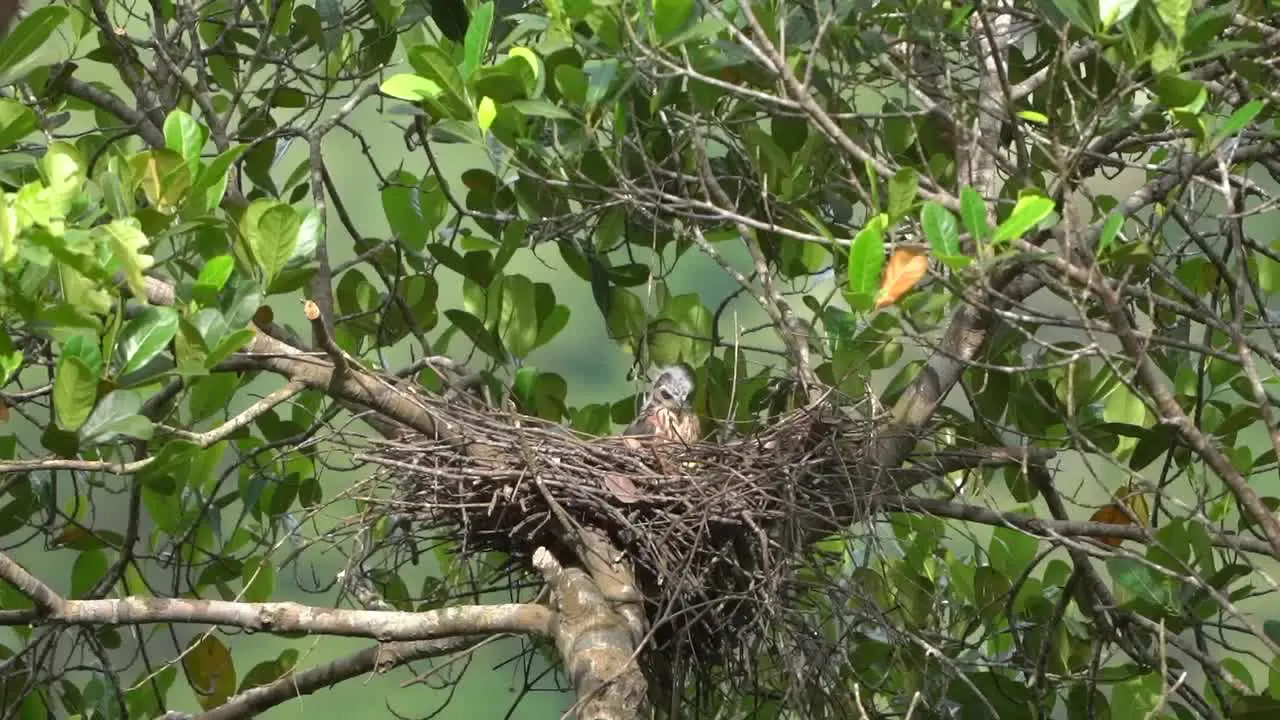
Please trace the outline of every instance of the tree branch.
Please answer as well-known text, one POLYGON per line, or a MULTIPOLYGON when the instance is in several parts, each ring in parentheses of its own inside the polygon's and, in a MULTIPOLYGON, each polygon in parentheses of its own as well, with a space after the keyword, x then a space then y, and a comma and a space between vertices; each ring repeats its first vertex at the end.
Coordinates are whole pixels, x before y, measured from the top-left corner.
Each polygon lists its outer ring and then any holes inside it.
POLYGON ((34 624, 57 625, 133 625, 167 623, 185 623, 229 626, 268 632, 300 632, 325 635, 374 638, 382 641, 399 640, 420 640, 476 634, 509 633, 549 635, 552 615, 546 607, 533 604, 506 604, 450 607, 424 612, 391 612, 313 607, 290 602, 260 603, 130 596, 118 599, 88 600, 64 600, 37 589, 49 609, 12 612, 0 616, 0 625, 34 624))
POLYGON ((575 716, 581 720, 638 720, 648 717, 647 682, 636 661, 637 650, 630 625, 626 618, 613 610, 601 590, 586 572, 578 568, 565 568, 544 548, 539 548, 532 557, 535 568, 541 572, 552 591, 553 604, 558 611, 551 631, 579 699, 575 716))
POLYGON ((194 716, 195 720, 238 720, 251 717, 297 697, 306 696, 349 679, 372 672, 380 673, 414 661, 451 653, 464 649, 486 639, 486 635, 466 635, 453 638, 378 644, 321 666, 298 672, 292 672, 268 684, 247 690, 231 698, 224 704, 207 712, 194 716))
MULTIPOLYGON (((892 510, 921 513, 992 526, 1016 528, 1039 538, 1068 537, 1120 538, 1150 545, 1155 542, 1152 532, 1146 528, 1136 525, 1048 519, 1009 512, 1002 512, 979 506, 933 499, 903 497, 885 501, 885 507, 892 510)), ((1267 543, 1245 536, 1220 532, 1206 527, 1211 542, 1214 546, 1252 553, 1271 555, 1273 550, 1267 543)))

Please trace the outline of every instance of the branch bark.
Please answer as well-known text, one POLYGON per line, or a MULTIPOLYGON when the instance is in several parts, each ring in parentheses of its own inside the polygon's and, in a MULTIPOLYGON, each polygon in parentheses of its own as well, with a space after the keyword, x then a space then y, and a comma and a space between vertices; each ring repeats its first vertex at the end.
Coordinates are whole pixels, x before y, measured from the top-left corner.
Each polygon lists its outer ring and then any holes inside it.
POLYGON ((584 570, 572 567, 564 569, 546 548, 538 548, 533 559, 535 568, 542 574, 552 591, 552 602, 557 611, 551 630, 558 650, 564 661, 578 698, 576 716, 581 720, 637 720, 648 717, 647 682, 637 663, 637 645, 632 622, 611 607, 600 587, 584 570))
POLYGON ((339 609, 308 606, 290 602, 262 603, 130 596, 118 599, 88 600, 66 600, 27 574, 34 586, 12 570, 18 564, 0 555, 0 574, 34 600, 38 607, 30 610, 7 611, 0 615, 0 625, 38 624, 51 625, 135 625, 165 623, 185 623, 230 626, 267 632, 301 632, 326 635, 375 638, 382 641, 403 640, 420 640, 478 634, 509 633, 549 635, 552 620, 550 611, 544 606, 533 604, 509 604, 449 607, 425 612, 393 612, 339 609))

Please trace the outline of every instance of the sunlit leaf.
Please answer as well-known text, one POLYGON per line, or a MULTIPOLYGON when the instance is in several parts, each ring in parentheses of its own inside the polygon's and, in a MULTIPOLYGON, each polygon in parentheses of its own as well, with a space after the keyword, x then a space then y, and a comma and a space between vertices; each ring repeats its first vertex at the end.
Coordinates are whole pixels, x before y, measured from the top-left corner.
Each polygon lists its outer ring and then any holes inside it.
POLYGON ((1043 219, 1053 212, 1055 205, 1052 199, 1039 195, 1025 195, 1020 197, 1008 218, 998 226, 992 238, 993 243, 1006 242, 1020 237, 1036 226, 1043 219))
POLYGON ((875 307, 879 309, 892 304, 918 283, 928 271, 928 258, 922 249, 911 247, 899 247, 893 251, 885 267, 875 307))
POLYGON ((873 307, 880 280, 881 269, 884 263, 884 244, 881 223, 873 220, 856 235, 849 248, 848 269, 848 293, 851 305, 861 310, 867 310, 873 307))
POLYGON ((123 376, 137 371, 166 349, 167 346, 177 333, 179 322, 178 313, 171 308, 150 306, 146 308, 126 324, 116 345, 116 350, 123 362, 119 374, 123 376))

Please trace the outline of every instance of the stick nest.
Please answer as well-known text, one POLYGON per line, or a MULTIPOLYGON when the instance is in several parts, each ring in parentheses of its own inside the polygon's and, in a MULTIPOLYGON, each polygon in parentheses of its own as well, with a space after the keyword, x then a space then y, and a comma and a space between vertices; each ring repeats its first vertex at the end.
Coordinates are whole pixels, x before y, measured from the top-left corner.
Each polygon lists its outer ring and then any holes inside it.
POLYGON ((395 512, 412 519, 417 530, 452 539, 461 558, 496 551, 509 555, 512 587, 537 548, 543 545, 567 562, 575 560, 570 539, 576 526, 604 531, 629 560, 645 602, 652 635, 645 648, 644 665, 671 680, 714 667, 725 673, 754 664, 764 643, 775 644, 780 627, 795 624, 805 589, 805 569, 813 567, 815 538, 838 530, 870 512, 869 471, 864 456, 874 425, 828 408, 795 411, 756 436, 725 444, 646 441, 640 449, 627 448, 619 437, 582 438, 533 418, 480 409, 438 405, 432 411, 455 438, 380 444, 370 457, 393 483, 395 512))

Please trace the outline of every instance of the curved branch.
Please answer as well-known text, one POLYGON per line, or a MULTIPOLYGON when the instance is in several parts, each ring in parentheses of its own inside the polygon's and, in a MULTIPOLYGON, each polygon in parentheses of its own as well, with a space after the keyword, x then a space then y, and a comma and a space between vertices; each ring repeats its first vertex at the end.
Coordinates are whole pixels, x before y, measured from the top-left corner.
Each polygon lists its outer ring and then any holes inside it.
POLYGON ((478 643, 489 636, 468 635, 443 639, 378 644, 318 667, 299 672, 292 672, 268 684, 249 689, 231 698, 225 703, 209 711, 194 716, 195 720, 238 720, 251 717, 297 697, 306 696, 349 679, 372 672, 380 673, 410 662, 456 652, 478 643))

